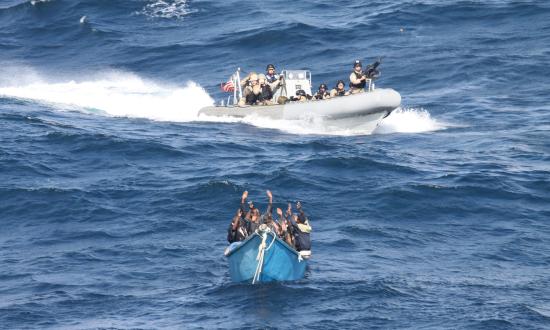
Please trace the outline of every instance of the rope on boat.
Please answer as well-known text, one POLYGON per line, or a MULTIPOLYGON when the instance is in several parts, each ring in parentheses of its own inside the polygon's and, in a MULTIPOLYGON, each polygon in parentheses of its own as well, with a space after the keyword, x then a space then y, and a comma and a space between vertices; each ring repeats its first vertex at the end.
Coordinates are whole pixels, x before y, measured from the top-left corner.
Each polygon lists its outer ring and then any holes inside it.
POLYGON ((262 241, 258 248, 258 254, 256 258, 258 262, 255 273, 253 279, 252 284, 254 284, 260 280, 261 273, 262 271, 265 253, 267 251, 271 248, 275 241, 275 236, 268 247, 266 247, 266 241, 269 233, 271 235, 271 230, 266 226, 262 224, 257 232, 262 237, 262 241))

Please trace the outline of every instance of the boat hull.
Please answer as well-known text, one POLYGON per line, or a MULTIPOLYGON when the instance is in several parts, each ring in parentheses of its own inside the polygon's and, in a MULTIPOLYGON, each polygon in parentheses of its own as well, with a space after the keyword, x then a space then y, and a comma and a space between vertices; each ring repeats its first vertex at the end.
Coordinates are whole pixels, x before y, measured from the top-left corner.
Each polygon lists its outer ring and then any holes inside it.
POLYGON ((355 118, 359 117, 365 120, 374 120, 378 121, 386 116, 400 105, 401 101, 401 95, 392 89, 378 89, 368 92, 355 94, 343 97, 338 97, 324 100, 301 102, 292 102, 282 105, 260 106, 246 106, 242 107, 234 106, 213 106, 204 108, 200 110, 199 114, 209 116, 222 116, 237 117, 241 118, 253 115, 275 119, 295 120, 310 117, 321 117, 328 120, 340 120, 348 118, 355 118))
MULTIPOLYGON (((285 281, 297 280, 303 278, 305 273, 307 263, 305 259, 300 258, 299 253, 278 238, 268 235, 266 242, 266 246, 272 246, 265 251, 262 270, 258 282, 285 281)), ((232 250, 227 254, 229 265, 229 269, 231 280, 235 282, 252 282, 258 263, 256 259, 258 254, 258 249, 262 241, 261 236, 255 233, 232 250)))

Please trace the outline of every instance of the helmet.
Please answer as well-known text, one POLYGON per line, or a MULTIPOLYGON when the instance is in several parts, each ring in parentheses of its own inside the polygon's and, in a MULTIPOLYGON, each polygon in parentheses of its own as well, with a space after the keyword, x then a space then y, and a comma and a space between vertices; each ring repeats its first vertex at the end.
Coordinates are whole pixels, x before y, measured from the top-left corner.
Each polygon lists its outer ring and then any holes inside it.
POLYGON ((359 60, 355 60, 353 66, 354 68, 358 66, 362 66, 362 62, 359 60))
POLYGON ((268 64, 266 68, 266 72, 267 71, 270 69, 274 69, 275 71, 275 66, 272 64, 268 64))
POLYGON ((323 89, 327 90, 328 88, 326 84, 322 83, 321 85, 320 83, 319 89, 323 89))

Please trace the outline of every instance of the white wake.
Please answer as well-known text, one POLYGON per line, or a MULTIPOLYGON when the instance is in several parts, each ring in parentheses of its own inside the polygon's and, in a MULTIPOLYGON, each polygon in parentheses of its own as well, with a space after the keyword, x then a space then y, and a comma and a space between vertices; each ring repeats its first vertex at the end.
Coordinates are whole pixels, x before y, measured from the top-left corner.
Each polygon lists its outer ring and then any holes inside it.
POLYGON ((97 112, 111 116, 124 117, 145 118, 154 120, 183 122, 196 120, 200 109, 213 104, 213 100, 203 88, 193 82, 189 82, 183 87, 166 85, 143 79, 134 74, 119 72, 111 72, 100 74, 92 79, 79 81, 75 80, 61 82, 49 81, 38 75, 27 72, 18 78, 17 84, 11 81, 11 85, 0 82, 0 95, 7 97, 17 98, 37 101, 62 108, 68 106, 75 109, 92 112, 97 112))

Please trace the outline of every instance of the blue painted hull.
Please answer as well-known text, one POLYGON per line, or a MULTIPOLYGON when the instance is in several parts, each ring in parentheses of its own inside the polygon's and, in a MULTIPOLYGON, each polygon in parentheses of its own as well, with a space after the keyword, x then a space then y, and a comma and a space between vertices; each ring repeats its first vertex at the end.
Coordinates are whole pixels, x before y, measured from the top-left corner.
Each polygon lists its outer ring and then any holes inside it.
MULTIPOLYGON (((257 282, 286 281, 298 280, 304 277, 307 261, 304 259, 299 258, 299 253, 278 238, 268 235, 266 245, 272 247, 265 251, 263 266, 259 281, 257 282), (271 245, 273 238, 276 241, 271 245)), ((262 239, 258 234, 253 234, 246 240, 236 247, 227 255, 229 263, 230 276, 233 282, 252 282, 258 262, 256 258, 258 254, 258 248, 261 243, 262 239)))

